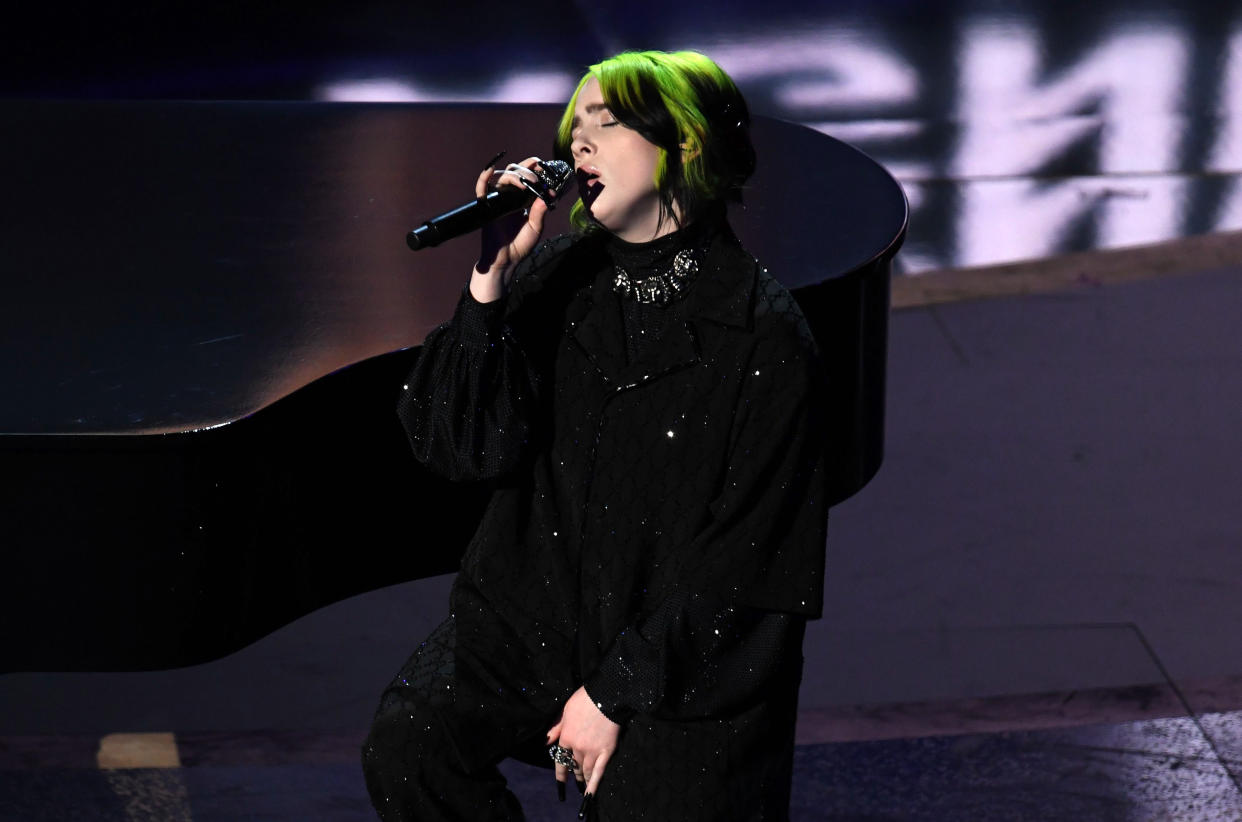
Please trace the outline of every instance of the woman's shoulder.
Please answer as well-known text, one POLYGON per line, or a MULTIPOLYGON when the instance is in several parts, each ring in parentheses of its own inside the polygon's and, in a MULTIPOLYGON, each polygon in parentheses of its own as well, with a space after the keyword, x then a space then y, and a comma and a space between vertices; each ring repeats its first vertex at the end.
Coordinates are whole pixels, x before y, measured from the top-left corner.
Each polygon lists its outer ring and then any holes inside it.
POLYGON ((754 291, 751 306, 750 343, 747 347, 745 374, 755 376, 747 382, 751 391, 764 395, 779 396, 791 401, 793 396, 822 397, 827 377, 821 353, 806 317, 794 296, 768 268, 756 261, 754 291))
POLYGON ((545 277, 568 258, 594 248, 598 245, 593 235, 576 232, 572 232, 555 236, 542 241, 524 258, 517 265, 514 272, 515 279, 539 279, 545 277))
POLYGON ((806 319, 794 296, 779 282, 778 275, 750 253, 725 220, 721 225, 708 254, 706 269, 692 296, 692 314, 718 321, 722 327, 718 335, 720 344, 733 349, 742 357, 764 356, 780 358, 795 354, 816 355, 815 342, 806 319))
POLYGON ((566 252, 583 239, 583 235, 578 233, 565 233, 542 240, 529 255, 520 262, 517 270, 521 272, 524 267, 529 270, 536 270, 550 262, 566 252))
POLYGON ((815 345, 806 317, 795 297, 773 274, 766 266, 756 260, 755 297, 751 305, 756 330, 761 333, 776 334, 786 338, 790 343, 802 347, 807 346, 813 349, 815 345))
POLYGON ((570 286, 575 278, 556 274, 570 264, 572 268, 581 269, 581 265, 573 263, 591 252, 598 245, 589 234, 567 233, 544 240, 528 255, 519 262, 514 271, 510 305, 514 307, 526 298, 546 290, 553 283, 570 286))
POLYGON ((746 325, 747 336, 756 353, 770 358, 803 357, 815 359, 819 353, 808 322, 796 298, 778 279, 778 275, 753 256, 734 239, 732 253, 734 265, 744 266, 751 271, 749 308, 746 325))
POLYGON ((544 324, 550 312, 560 311, 582 290, 589 287, 599 263, 600 244, 590 234, 568 233, 544 240, 516 266, 507 300, 506 315, 513 327, 544 324))

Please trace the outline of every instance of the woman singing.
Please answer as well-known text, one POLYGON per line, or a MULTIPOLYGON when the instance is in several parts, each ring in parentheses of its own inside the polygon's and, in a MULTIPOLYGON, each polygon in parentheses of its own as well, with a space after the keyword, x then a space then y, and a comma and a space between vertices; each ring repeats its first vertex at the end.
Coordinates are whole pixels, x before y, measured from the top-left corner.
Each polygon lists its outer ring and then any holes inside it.
MULTIPOLYGON (((423 642, 384 692, 362 754, 371 800, 383 820, 518 820, 524 817, 496 764, 512 756, 551 765, 561 799, 570 776, 585 793, 581 815, 602 820, 787 820, 804 620, 820 616, 826 527, 822 373, 808 326, 792 298, 741 246, 726 221, 725 202, 738 200, 755 163, 746 103, 730 78, 712 60, 693 52, 627 52, 590 67, 566 108, 555 141, 556 155, 576 168, 580 197, 570 214, 575 233, 539 244, 546 205, 536 198, 528 214, 484 232, 481 255, 451 320, 430 333, 398 407, 418 459, 453 480, 490 480, 494 491, 452 589, 450 616, 423 642)), ((490 185, 510 185, 540 162, 532 158, 476 180, 478 196, 490 185)))

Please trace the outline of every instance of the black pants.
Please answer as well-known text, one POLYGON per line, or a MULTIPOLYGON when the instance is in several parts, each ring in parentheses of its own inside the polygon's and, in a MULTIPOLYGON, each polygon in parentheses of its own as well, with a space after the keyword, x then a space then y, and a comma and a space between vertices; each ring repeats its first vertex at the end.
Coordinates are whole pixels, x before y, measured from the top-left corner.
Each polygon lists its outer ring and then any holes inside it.
MULTIPOLYGON (((487 671, 489 660, 474 660, 466 647, 455 653, 455 622, 451 618, 432 632, 385 691, 362 751, 362 767, 372 802, 383 822, 495 822, 524 819, 520 806, 496 766, 506 756, 543 764, 545 732, 554 725, 569 694, 547 693, 530 700, 528 691, 512 692, 487 671)), ((736 822, 788 820, 799 663, 792 678, 772 683, 769 699, 741 713, 722 720, 670 721, 639 714, 626 723, 599 787, 596 804, 599 822, 628 822, 632 820, 736 822)), ((548 791, 554 790, 550 768, 548 791)))
POLYGON ((460 665, 456 653, 456 623, 452 617, 439 625, 413 654, 383 693, 362 751, 363 772, 372 802, 384 822, 466 822, 497 822, 523 819, 521 808, 496 765, 503 756, 524 753, 527 760, 544 753, 544 732, 556 722, 554 699, 538 707, 519 700, 499 701, 491 688, 460 665), (463 740, 484 740, 495 748, 495 756, 481 758, 479 749, 460 751, 463 740))
MULTIPOLYGON (((517 822, 525 818, 517 798, 506 788, 506 780, 494 764, 471 772, 459 760, 438 713, 422 704, 402 700, 391 701, 377 714, 363 749, 363 768, 367 786, 373 804, 383 822, 464 822, 469 819, 484 822, 517 822)), ((549 770, 549 792, 553 777, 549 770)))

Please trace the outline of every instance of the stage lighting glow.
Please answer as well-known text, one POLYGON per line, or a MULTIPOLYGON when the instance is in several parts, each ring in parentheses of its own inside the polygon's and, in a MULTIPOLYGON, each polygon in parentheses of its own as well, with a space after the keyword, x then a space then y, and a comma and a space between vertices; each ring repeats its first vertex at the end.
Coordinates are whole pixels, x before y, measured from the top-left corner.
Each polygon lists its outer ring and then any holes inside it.
POLYGON ((1032 28, 1002 27, 979 24, 967 27, 962 36, 960 55, 961 80, 956 99, 956 117, 964 126, 949 172, 962 177, 1034 174, 1081 141, 1090 140, 1099 152, 1099 173, 1141 173, 1167 171, 1178 158, 1178 132, 1150 128, 1149 116, 1177 112, 1187 67, 1187 45, 1182 34, 1173 30, 1145 28, 1115 31, 1075 63, 1060 69, 1049 65, 1041 33, 1032 28))
POLYGON ((385 78, 336 81, 322 85, 315 94, 316 99, 323 101, 338 102, 422 102, 427 99, 412 83, 400 80, 385 78))
POLYGON ((481 91, 463 92, 457 89, 420 85, 408 79, 392 78, 375 78, 332 81, 321 86, 315 95, 318 100, 340 102, 478 102, 486 103, 509 102, 563 102, 572 94, 577 78, 563 72, 517 72, 503 77, 494 85, 481 91))
POLYGON ((738 41, 708 42, 692 46, 710 55, 743 86, 756 81, 774 82, 773 97, 792 117, 829 107, 904 103, 916 99, 920 84, 917 69, 898 52, 879 41, 878 32, 824 26, 796 33, 782 31, 738 41))
MULTIPOLYGON (((1208 159, 1208 169, 1215 171, 1242 171, 1242 111, 1232 109, 1227 105, 1220 105, 1222 120, 1217 139, 1208 159)), ((1227 63, 1223 67, 1223 89, 1222 100, 1231 101, 1236 105, 1242 104, 1242 23, 1230 36, 1227 63)))

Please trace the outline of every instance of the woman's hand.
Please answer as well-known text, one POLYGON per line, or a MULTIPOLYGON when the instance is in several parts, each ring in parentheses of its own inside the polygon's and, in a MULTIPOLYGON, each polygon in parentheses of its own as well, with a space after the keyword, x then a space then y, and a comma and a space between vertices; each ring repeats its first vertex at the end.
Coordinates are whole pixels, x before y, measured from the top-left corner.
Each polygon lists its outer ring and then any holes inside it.
MULTIPOLYGON (((606 717, 591 700, 584 687, 579 687, 570 698, 563 709, 561 719, 547 734, 548 745, 557 744, 572 751, 573 758, 581 768, 573 773, 576 780, 586 782, 585 792, 589 795, 594 795, 608 760, 616 748, 621 727, 606 717)), ((555 777, 558 782, 565 783, 569 775, 569 768, 558 763, 555 767, 555 777)))
MULTIPOLYGON (((480 257, 473 271, 470 286, 471 294, 478 302, 490 302, 501 297, 507 288, 513 267, 534 249, 542 233, 547 204, 537 196, 526 214, 516 213, 486 223, 482 228, 480 257)), ((540 163, 539 157, 530 157, 520 163, 510 165, 503 171, 486 168, 476 180, 475 193, 477 197, 484 197, 489 190, 507 186, 521 186, 518 176, 524 176, 533 182, 538 179, 529 169, 540 163)))

